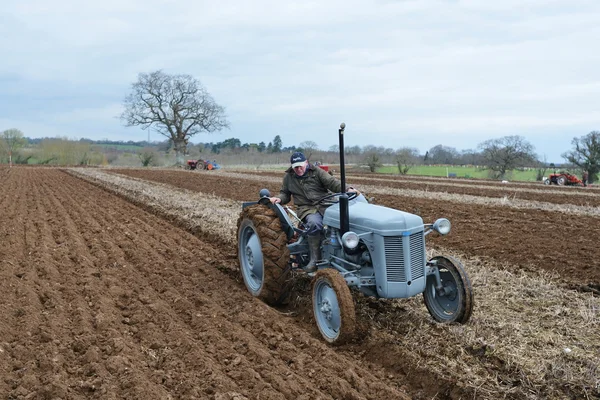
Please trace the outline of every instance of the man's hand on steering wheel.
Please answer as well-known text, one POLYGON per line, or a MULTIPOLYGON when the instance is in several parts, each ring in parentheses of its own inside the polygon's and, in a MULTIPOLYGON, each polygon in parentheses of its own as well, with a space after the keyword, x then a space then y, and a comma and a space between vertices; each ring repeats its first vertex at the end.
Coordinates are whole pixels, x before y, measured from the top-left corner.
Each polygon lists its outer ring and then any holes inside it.
POLYGON ((347 192, 333 193, 329 195, 325 196, 318 200, 318 204, 328 203, 326 204, 331 205, 338 203, 339 199, 335 200, 331 200, 335 197, 346 194, 348 196, 348 200, 352 200, 359 196, 360 192, 357 190, 353 188, 348 188, 347 192))

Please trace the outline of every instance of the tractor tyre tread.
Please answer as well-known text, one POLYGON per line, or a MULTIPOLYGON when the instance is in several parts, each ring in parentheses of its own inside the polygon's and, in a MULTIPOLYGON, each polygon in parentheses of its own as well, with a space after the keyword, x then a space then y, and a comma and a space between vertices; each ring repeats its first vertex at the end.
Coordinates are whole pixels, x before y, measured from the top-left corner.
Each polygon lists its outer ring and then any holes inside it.
POLYGON ((329 268, 318 270, 315 275, 312 282, 313 287, 318 280, 323 278, 328 280, 335 292, 339 305, 341 314, 342 326, 340 334, 336 340, 331 344, 338 345, 345 344, 355 337, 357 324, 356 323, 356 314, 354 302, 352 295, 347 283, 342 276, 337 270, 329 268))
POLYGON ((289 251, 287 247, 287 237, 281 228, 280 221, 276 213, 269 208, 262 205, 257 204, 244 208, 237 222, 238 230, 238 244, 239 242, 239 229, 240 225, 244 219, 250 219, 253 223, 261 243, 261 247, 263 255, 264 270, 263 279, 263 286, 257 297, 269 305, 278 305, 286 303, 289 297, 292 285, 291 279, 291 269, 289 251))

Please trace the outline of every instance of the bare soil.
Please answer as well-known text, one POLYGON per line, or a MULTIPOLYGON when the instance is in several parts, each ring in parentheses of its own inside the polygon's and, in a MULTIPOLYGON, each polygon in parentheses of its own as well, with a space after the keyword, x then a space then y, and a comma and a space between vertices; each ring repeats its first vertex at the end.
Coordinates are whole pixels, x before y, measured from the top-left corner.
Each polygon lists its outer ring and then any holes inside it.
MULTIPOLYGON (((391 327, 339 347, 326 346, 303 308, 299 316, 269 307, 249 294, 235 271, 236 251, 209 237, 195 235, 127 200, 55 168, 0 168, 0 288, 4 296, 0 303, 5 318, 0 324, 0 394, 9 399, 430 399, 488 398, 437 371, 421 367, 418 352, 410 352, 403 339, 416 324, 400 324, 399 320, 413 318, 402 306, 362 300, 357 306, 358 324, 372 323, 391 327)), ((599 251, 595 242, 600 233, 600 219, 502 207, 488 207, 445 201, 378 195, 377 203, 420 214, 427 221, 444 215, 454 222, 451 236, 433 239, 432 243, 511 264, 524 269, 546 269, 560 275, 567 284, 592 291, 600 288, 599 251)), ((253 201, 263 186, 276 193, 280 186, 220 176, 216 173, 155 170, 122 170, 114 172, 239 201, 253 201)), ((506 398, 525 398, 518 388, 521 371, 488 354, 486 348, 470 348, 467 355, 508 386, 506 398)), ((584 393, 565 387, 558 397, 554 387, 546 398, 581 398, 584 393)), ((449 335, 445 328, 432 325, 426 330, 442 340, 449 335)))
POLYGON ((3 295, 0 305, 4 317, 0 325, 0 392, 7 399, 196 399, 389 399, 418 398, 430 398, 439 392, 461 392, 449 382, 429 383, 426 375, 408 377, 409 370, 391 370, 358 356, 350 349, 328 347, 314 333, 312 325, 283 314, 251 297, 242 284, 221 271, 224 264, 235 262, 233 255, 176 227, 117 196, 56 169, 0 168, 0 209, 0 289, 3 295))
MULTIPOLYGON (((379 185, 391 188, 424 190, 426 191, 503 198, 547 202, 558 204, 569 204, 581 206, 590 206, 595 207, 600 206, 600 187, 596 185, 587 187, 575 186, 560 186, 554 185, 546 186, 541 183, 519 182, 510 182, 505 184, 498 181, 484 180, 448 179, 449 178, 405 176, 360 173, 349 175, 348 180, 355 185, 379 185)), ((281 172, 260 172, 256 174, 267 176, 282 176, 281 172)))
MULTIPOLYGON (((431 237, 432 243, 473 255, 508 263, 527 269, 542 269, 557 274, 573 287, 598 291, 600 287, 600 249, 597 239, 600 235, 600 218, 532 209, 525 210, 439 200, 387 195, 377 195, 375 200, 377 204, 421 215, 426 222, 442 217, 449 218, 452 223, 452 233, 445 237, 431 237)), ((258 199, 258 192, 264 187, 277 194, 280 186, 266 181, 262 183, 245 179, 225 178, 215 173, 198 173, 177 171, 155 170, 121 169, 112 172, 167 184, 190 190, 204 192, 239 201, 250 201, 258 199)), ((547 187, 548 195, 540 194, 537 199, 560 204, 571 204, 580 200, 568 193, 555 193, 554 187, 547 187)), ((372 179, 364 182, 372 186, 392 187, 387 181, 381 182, 372 179)), ((476 189, 478 195, 492 197, 498 194, 494 190, 476 189)), ((452 188, 457 193, 472 194, 471 188, 452 188)), ((414 187, 424 190, 428 189, 425 181, 421 184, 413 183, 414 187)), ((272 176, 273 172, 261 175, 272 176)))

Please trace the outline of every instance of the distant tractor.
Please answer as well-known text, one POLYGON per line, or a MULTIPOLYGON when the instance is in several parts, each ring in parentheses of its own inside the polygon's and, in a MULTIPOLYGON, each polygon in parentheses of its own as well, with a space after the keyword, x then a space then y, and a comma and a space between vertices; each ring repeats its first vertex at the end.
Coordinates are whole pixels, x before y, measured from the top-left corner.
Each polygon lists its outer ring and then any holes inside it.
POLYGON ((331 170, 330 169, 328 165, 323 165, 321 162, 317 161, 313 164, 316 166, 317 166, 327 172, 331 175, 333 175, 333 171, 331 170))
POLYGON ((214 170, 219 169, 221 168, 219 164, 217 164, 215 160, 211 161, 209 160, 205 160, 200 159, 196 160, 187 160, 186 166, 185 168, 189 170, 203 169, 204 170, 214 170))
POLYGON ((203 160, 187 160, 187 162, 185 168, 189 170, 194 170, 198 168, 198 167, 203 168, 204 164, 203 160))
POLYGON ((576 185, 583 186, 583 182, 574 175, 564 172, 560 172, 562 173, 557 173, 551 174, 543 180, 545 185, 549 185, 554 184, 562 186, 574 186, 576 185))

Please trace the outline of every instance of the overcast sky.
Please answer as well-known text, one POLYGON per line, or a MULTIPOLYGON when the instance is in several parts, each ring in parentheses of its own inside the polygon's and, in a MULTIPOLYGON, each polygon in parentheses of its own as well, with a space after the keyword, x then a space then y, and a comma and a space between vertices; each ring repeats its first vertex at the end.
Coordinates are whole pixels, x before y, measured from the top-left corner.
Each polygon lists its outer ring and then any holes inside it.
MULTIPOLYGON (((439 143, 460 150, 473 149, 484 140, 519 134, 533 144, 537 153, 551 162, 562 162, 561 153, 572 148, 570 141, 600 127, 600 0, 571 0, 359 1, 355 0, 285 1, 254 0, 188 1, 148 0, 3 0, 0 10, 0 129, 18 128, 28 137, 58 137, 145 141, 149 133, 136 127, 125 128, 119 118, 124 99, 139 74, 161 69, 170 74, 189 74, 198 79, 225 109, 232 127, 220 133, 195 136, 192 142, 218 142, 234 136, 244 142, 269 142, 278 134, 286 147, 311 139, 324 150, 337 143, 337 128, 342 120, 347 124, 345 144, 416 148, 422 153, 439 143)), ((150 140, 165 140, 153 132, 150 140)))

